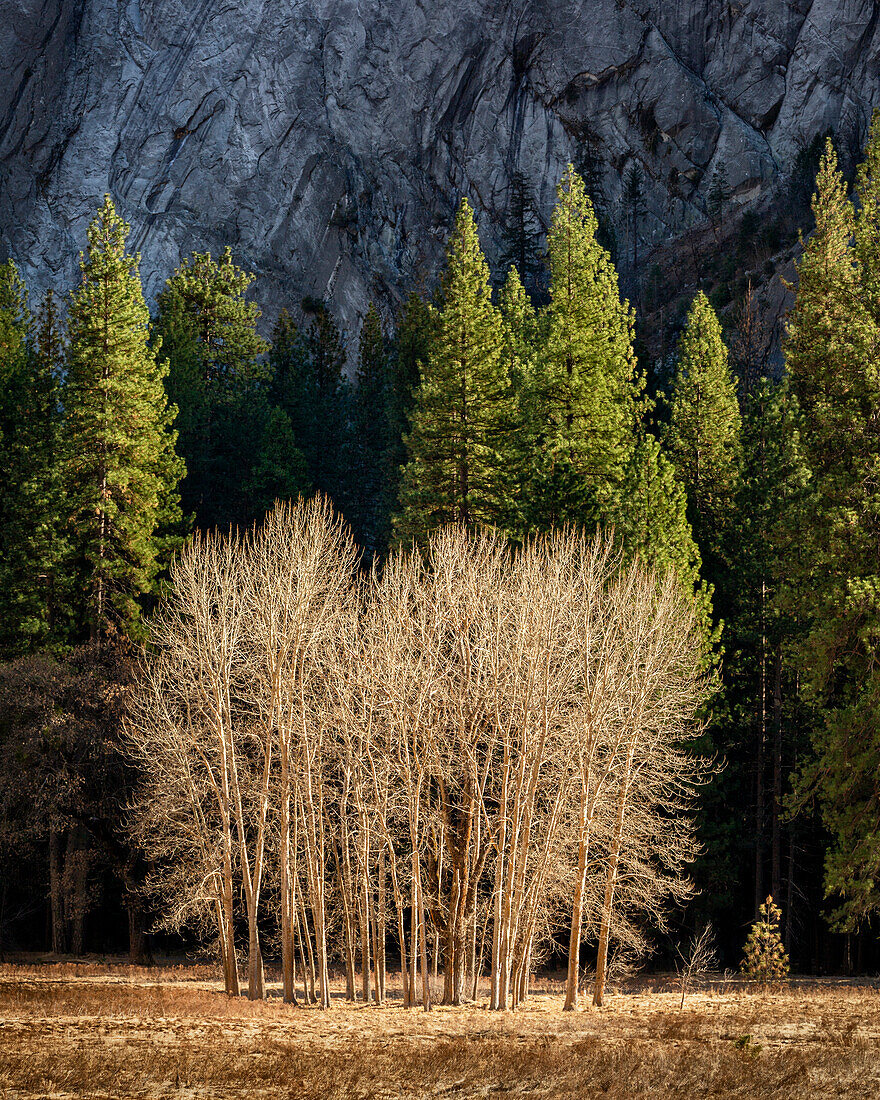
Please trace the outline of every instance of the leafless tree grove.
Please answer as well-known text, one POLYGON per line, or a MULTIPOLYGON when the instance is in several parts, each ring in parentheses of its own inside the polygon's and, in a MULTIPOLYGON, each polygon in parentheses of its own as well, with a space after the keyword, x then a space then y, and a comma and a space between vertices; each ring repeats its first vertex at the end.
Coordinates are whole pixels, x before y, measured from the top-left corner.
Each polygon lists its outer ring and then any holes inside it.
POLYGON ((564 531, 512 550, 496 534, 439 530, 426 551, 397 551, 367 577, 358 572, 356 547, 341 520, 320 500, 278 505, 252 533, 196 536, 173 563, 169 596, 156 616, 128 726, 128 741, 146 780, 131 821, 155 869, 153 879, 169 927, 200 926, 217 940, 227 993, 239 994, 238 950, 246 929, 248 997, 264 996, 261 937, 280 939, 284 1000, 330 1005, 330 961, 344 964, 348 998, 382 1004, 387 991, 387 957, 398 960, 403 1003, 431 1008, 431 977, 442 972, 444 1004, 476 999, 481 975, 488 974, 490 1008, 514 1008, 528 996, 530 975, 555 931, 571 927, 565 1008, 578 1006, 582 945, 596 944, 594 1002, 602 1003, 610 950, 641 951, 646 926, 662 924, 668 902, 688 897, 686 866, 695 853, 691 806, 705 766, 690 750, 705 689, 699 628, 678 580, 622 563, 609 541, 564 531))

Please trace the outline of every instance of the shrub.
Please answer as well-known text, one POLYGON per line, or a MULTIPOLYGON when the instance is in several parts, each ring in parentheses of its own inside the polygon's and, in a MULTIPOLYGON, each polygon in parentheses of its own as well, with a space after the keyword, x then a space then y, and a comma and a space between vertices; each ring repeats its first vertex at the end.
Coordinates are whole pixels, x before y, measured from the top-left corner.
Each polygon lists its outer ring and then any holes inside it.
POLYGON ((763 984, 783 979, 789 973, 789 961, 779 931, 780 910, 773 901, 772 896, 768 896, 765 903, 759 907, 758 918, 752 926, 744 948, 744 956, 741 968, 744 974, 763 984))

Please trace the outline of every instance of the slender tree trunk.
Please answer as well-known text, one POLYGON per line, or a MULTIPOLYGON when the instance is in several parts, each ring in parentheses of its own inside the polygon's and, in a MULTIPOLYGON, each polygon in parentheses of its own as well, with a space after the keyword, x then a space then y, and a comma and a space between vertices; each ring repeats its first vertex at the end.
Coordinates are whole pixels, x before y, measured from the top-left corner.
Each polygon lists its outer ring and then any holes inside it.
POLYGON ((607 967, 613 906, 622 840, 624 819, 630 784, 636 744, 634 739, 628 750, 618 798, 612 844, 610 850, 602 912, 600 922, 600 931, 594 991, 594 1005, 599 1007, 603 1004, 607 974, 607 967))
POLYGON ((55 828, 51 828, 49 835, 50 904, 51 920, 51 951, 56 954, 65 954, 68 948, 67 927, 64 914, 64 904, 62 856, 62 833, 55 828))
POLYGON ((369 919, 366 875, 361 874, 361 896, 359 901, 361 964, 361 988, 362 1000, 364 1004, 369 1004, 371 1000, 371 955, 369 929, 369 919))
POLYGON ((773 715, 773 793, 771 835, 771 891, 774 899, 781 900, 782 884, 781 824, 780 819, 782 804, 782 652, 781 643, 777 643, 774 660, 773 715))
POLYGON ((589 844, 588 825, 588 788, 583 784, 581 792, 581 800, 579 825, 578 865, 572 911, 565 1001, 563 1011, 572 1011, 577 1008, 579 996, 580 947, 581 943, 584 899, 586 888, 589 844))
POLYGON ((379 858, 378 891, 376 920, 377 936, 376 963, 376 973, 378 1000, 380 1004, 384 1003, 386 994, 386 914, 387 910, 385 848, 383 844, 379 858))
POLYGON ((282 738, 280 750, 281 775, 280 780, 281 791, 280 812, 280 878, 282 973, 283 999, 285 1003, 296 1003, 295 980, 295 952, 292 914, 293 894, 290 863, 291 842, 290 833, 290 776, 288 747, 282 738))
POLYGON ((390 856, 392 884, 397 922, 397 931, 399 946, 402 1000, 404 1007, 410 1007, 412 1003, 411 989, 409 983, 409 970, 407 962, 407 954, 405 928, 405 904, 399 888, 399 883, 397 871, 396 854, 391 848, 390 856))
POLYGON ((786 893, 786 905, 784 935, 784 945, 787 951, 791 951, 793 924, 792 914, 793 910, 794 890, 795 850, 794 831, 789 825, 788 836, 788 859, 786 893))
POLYGON ((309 984, 308 1002, 313 1004, 318 1002, 317 989, 318 983, 316 962, 313 947, 311 930, 308 921, 304 897, 300 890, 299 895, 300 907, 300 922, 302 930, 302 937, 305 942, 309 984))
POLYGON ((346 974, 346 1001, 356 1001, 355 982, 355 920, 351 911, 352 905, 352 887, 347 832, 343 825, 341 840, 342 855, 339 854, 339 847, 334 841, 333 852, 340 884, 343 904, 343 937, 346 974))
POLYGON ((226 984, 226 992, 231 996, 239 997, 240 989, 234 934, 234 914, 233 909, 234 901, 232 867, 231 840, 228 834, 228 823, 227 823, 224 847, 223 887, 221 905, 223 917, 222 924, 222 933, 225 938, 225 948, 223 953, 227 963, 226 984))
POLYGON ((65 871, 70 871, 70 882, 69 899, 72 911, 70 920, 71 932, 71 951, 74 956, 81 956, 84 952, 84 934, 87 903, 88 865, 88 852, 82 840, 82 828, 76 827, 68 833, 67 857, 65 861, 65 871))
POLYGON ((128 927, 129 951, 128 956, 130 965, 144 965, 147 961, 147 956, 143 902, 138 892, 136 883, 126 873, 124 881, 124 893, 128 927))
POLYGON ((430 1011, 432 1007, 431 998, 429 970, 428 966, 427 937, 424 900, 418 856, 417 851, 415 856, 416 866, 416 886, 418 894, 418 921, 420 933, 421 974, 422 980, 422 1002, 424 1011, 430 1011))
MULTIPOLYGON (((766 677, 767 661, 767 640, 762 627, 760 677, 760 696, 758 702, 758 749, 756 765, 755 802, 755 853, 754 886, 754 909, 756 915, 765 898, 763 865, 764 859, 764 829, 765 811, 764 778, 767 716, 766 711, 767 689, 766 677)), ((762 580, 761 599, 761 619, 763 624, 765 595, 765 584, 762 580)))

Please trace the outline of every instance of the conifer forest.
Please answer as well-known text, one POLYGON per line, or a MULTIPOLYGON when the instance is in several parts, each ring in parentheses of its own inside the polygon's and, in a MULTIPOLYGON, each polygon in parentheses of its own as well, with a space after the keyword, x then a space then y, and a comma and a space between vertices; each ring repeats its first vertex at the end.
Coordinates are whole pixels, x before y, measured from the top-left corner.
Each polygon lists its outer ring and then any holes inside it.
MULTIPOLYGON (((29 296, 14 257, 0 267, 0 952, 128 953, 132 961, 202 952, 230 994, 264 999, 267 967, 280 969, 283 1000, 328 1007, 334 973, 351 1001, 382 1004, 392 981, 406 1006, 463 1005, 484 982, 488 1009, 515 1009, 527 1002, 533 974, 561 973, 565 1008, 602 1004, 610 981, 636 967, 682 972, 681 1003, 711 937, 719 968, 758 976, 877 973, 880 950, 880 115, 856 166, 840 166, 832 138, 813 151, 789 308, 772 355, 754 355, 751 287, 737 313, 728 285, 698 281, 658 328, 647 320, 661 271, 633 280, 640 263, 614 238, 582 164, 563 173, 549 225, 534 220, 523 180, 505 256, 489 268, 472 203, 464 196, 449 227, 444 266, 393 309, 377 301, 356 332, 341 331, 325 301, 293 298, 277 318, 260 316, 258 280, 231 250, 186 256, 148 307, 127 226, 108 195, 93 214, 72 294, 29 296)), ((639 179, 627 181, 628 211, 639 217, 639 179)), ((730 215, 719 178, 712 224, 730 215)))

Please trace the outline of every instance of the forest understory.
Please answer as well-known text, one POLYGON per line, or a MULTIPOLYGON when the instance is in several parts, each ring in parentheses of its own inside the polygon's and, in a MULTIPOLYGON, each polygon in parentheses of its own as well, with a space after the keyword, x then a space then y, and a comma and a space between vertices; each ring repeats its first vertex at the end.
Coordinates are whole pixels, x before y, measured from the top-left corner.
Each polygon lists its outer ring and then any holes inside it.
POLYGON ((529 1003, 516 1013, 486 1014, 486 988, 473 1005, 425 1013, 402 1008, 394 975, 390 975, 389 1002, 380 1007, 345 1003, 343 979, 334 980, 332 1009, 327 1012, 282 1004, 279 981, 269 981, 268 999, 259 1003, 227 997, 207 967, 136 968, 120 965, 54 963, 0 966, 0 1095, 11 1100, 78 1097, 279 1097, 506 1096, 612 1098, 661 1097, 766 1098, 867 1097, 880 1093, 880 990, 877 983, 795 981, 769 989, 723 980, 689 994, 682 1010, 672 976, 653 975, 621 983, 603 1008, 562 1015, 563 974, 537 977, 529 1003))

